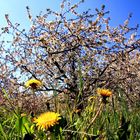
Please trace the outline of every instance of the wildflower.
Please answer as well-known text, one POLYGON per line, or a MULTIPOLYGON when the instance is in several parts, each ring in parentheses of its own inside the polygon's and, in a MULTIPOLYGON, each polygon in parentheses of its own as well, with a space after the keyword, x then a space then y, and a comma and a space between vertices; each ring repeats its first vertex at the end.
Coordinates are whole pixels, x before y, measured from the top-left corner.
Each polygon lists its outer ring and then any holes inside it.
POLYGON ((89 102, 97 98, 94 96, 90 96, 88 99, 89 102))
POLYGON ((59 123, 60 122, 58 122, 61 118, 60 114, 53 112, 46 112, 42 114, 37 118, 35 118, 34 123, 35 121, 37 128, 38 126, 38 130, 39 129, 45 130, 43 129, 48 130, 48 128, 50 128, 55 125, 59 123))
POLYGON ((81 112, 81 109, 75 109, 74 112, 77 113, 81 112))
POLYGON ((110 89, 98 88, 97 91, 97 93, 101 95, 101 96, 106 98, 107 97, 108 97, 112 95, 112 91, 108 90, 110 89))
POLYGON ((27 114, 23 113, 22 112, 21 117, 25 117, 26 115, 27 114))
POLYGON ((36 89, 36 88, 41 86, 42 84, 43 83, 39 80, 35 79, 31 79, 29 80, 25 83, 26 88, 27 87, 30 87, 34 89, 36 89))

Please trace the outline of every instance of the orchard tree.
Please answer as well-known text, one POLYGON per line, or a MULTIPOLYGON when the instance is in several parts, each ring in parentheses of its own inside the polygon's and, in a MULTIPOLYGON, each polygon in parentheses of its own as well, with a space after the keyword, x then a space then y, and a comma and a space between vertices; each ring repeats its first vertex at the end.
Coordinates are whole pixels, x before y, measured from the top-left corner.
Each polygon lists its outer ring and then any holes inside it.
POLYGON ((129 22, 131 18, 130 14, 123 24, 116 27, 110 27, 110 18, 106 10, 104 5, 94 11, 89 10, 79 13, 78 8, 84 1, 82 0, 78 3, 73 5, 67 1, 64 0, 61 4, 61 8, 60 12, 56 12, 48 8, 45 13, 40 14, 34 18, 31 13, 29 7, 27 7, 27 11, 29 19, 31 25, 29 30, 27 32, 25 29, 21 30, 20 24, 13 24, 10 20, 9 15, 5 15, 7 23, 7 26, 1 29, 1 37, 5 36, 5 40, 1 39, 0 58, 0 65, 1 89, 5 89, 11 96, 15 98, 18 96, 29 94, 32 90, 25 88, 25 82, 30 79, 37 79, 43 82, 43 86, 34 92, 38 95, 48 95, 49 98, 61 94, 68 95, 71 103, 76 102, 76 108, 82 108, 85 102, 89 96, 96 94, 95 91, 98 87, 108 88, 114 91, 118 91, 123 90, 129 101, 134 102, 134 100, 140 98, 140 89, 139 84, 140 72, 139 74, 140 58, 139 52, 140 46, 140 41, 138 37, 138 26, 134 27, 129 27, 129 22), (51 17, 51 22, 47 19, 51 17))

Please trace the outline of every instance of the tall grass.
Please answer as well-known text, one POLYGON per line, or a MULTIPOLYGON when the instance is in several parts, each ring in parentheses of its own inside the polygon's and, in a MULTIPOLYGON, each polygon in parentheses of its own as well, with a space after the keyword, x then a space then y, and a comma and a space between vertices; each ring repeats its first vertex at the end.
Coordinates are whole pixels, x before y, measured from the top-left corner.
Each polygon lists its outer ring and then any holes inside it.
MULTIPOLYGON (((139 136, 140 129, 140 125, 139 121, 140 115, 140 111, 139 106, 130 106, 129 103, 121 90, 117 90, 113 96, 108 98, 108 103, 103 103, 101 97, 96 94, 93 96, 88 98, 87 102, 85 102, 86 106, 83 110, 80 110, 80 113, 72 107, 68 105, 69 100, 68 95, 64 95, 65 102, 61 103, 59 98, 55 95, 55 107, 56 107, 54 111, 59 112, 63 118, 60 123, 59 122, 60 127, 54 127, 55 131, 49 130, 38 130, 35 124, 32 119, 34 118, 29 114, 23 114, 22 110, 18 107, 5 108, 7 106, 0 106, 0 140, 9 140, 18 139, 16 140, 25 139, 51 139, 53 140, 58 139, 62 140, 71 139, 71 140, 82 139, 86 140, 91 139, 108 139, 117 140, 124 139, 136 140, 140 139, 140 134, 139 136), (57 132, 56 129, 60 129, 57 132)), ((11 99, 7 96, 9 103, 11 99)))

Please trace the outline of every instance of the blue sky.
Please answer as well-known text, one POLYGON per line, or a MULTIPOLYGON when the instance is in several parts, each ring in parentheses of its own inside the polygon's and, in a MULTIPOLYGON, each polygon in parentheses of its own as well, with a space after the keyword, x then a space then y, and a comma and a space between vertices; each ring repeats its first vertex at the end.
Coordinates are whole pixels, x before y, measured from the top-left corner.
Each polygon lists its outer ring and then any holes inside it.
MULTIPOLYGON (((26 20, 28 19, 27 17, 26 6, 29 6, 34 16, 39 14, 40 11, 45 11, 46 8, 50 8, 54 10, 59 11, 60 9, 59 7, 61 0, 1 0, 0 7, 0 27, 5 26, 6 24, 4 16, 5 14, 9 14, 10 15, 10 19, 14 22, 16 22, 20 23, 23 28, 27 28, 25 27, 29 26, 29 21, 26 20)), ((133 13, 133 16, 131 22, 129 23, 133 26, 137 24, 140 24, 140 10, 139 6, 140 4, 140 0, 85 0, 85 3, 80 6, 78 10, 83 11, 89 8, 90 8, 94 11, 95 8, 100 8, 102 4, 105 4, 106 6, 106 10, 109 10, 110 12, 109 16, 111 17, 111 24, 112 26, 116 26, 123 23, 124 21, 127 17, 129 13, 133 13)), ((76 2, 79 0, 72 0, 70 1, 76 2)))

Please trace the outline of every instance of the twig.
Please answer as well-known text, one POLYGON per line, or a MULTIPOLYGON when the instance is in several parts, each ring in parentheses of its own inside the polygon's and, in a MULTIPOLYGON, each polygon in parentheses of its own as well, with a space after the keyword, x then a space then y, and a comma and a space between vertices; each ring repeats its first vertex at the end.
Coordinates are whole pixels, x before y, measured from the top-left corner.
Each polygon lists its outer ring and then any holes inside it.
POLYGON ((86 132, 88 132, 88 131, 93 123, 94 123, 95 120, 100 113, 101 109, 102 108, 104 104, 101 102, 100 106, 96 114, 92 120, 91 121, 91 122, 86 129, 86 132))
POLYGON ((66 132, 77 133, 82 134, 90 136, 94 136, 96 135, 85 133, 87 132, 82 132, 70 130, 63 130, 61 131, 66 132))

